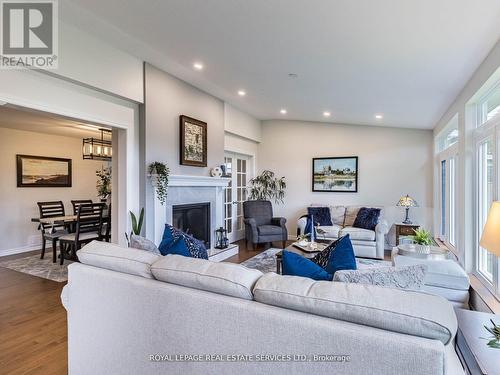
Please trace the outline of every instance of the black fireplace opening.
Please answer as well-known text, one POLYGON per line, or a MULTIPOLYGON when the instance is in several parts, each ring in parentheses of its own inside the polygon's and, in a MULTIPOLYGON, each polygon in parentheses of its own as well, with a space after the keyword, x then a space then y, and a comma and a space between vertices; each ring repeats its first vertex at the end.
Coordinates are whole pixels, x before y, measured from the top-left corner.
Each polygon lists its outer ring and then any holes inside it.
POLYGON ((199 240, 204 242, 206 248, 211 249, 210 216, 210 202, 205 203, 201 203, 177 205, 173 205, 173 221, 172 225, 177 228, 199 240))

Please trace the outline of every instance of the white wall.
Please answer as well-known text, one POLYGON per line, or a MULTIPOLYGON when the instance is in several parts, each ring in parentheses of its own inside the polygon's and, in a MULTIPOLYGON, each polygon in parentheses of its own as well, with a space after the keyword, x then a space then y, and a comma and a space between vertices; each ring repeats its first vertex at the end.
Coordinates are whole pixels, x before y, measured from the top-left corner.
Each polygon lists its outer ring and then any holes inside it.
POLYGON ((261 121, 246 113, 224 102, 224 113, 225 123, 224 127, 226 132, 256 142, 260 142, 262 139, 262 128, 261 121))
POLYGON ((131 56, 78 28, 64 22, 59 21, 59 48, 58 69, 47 71, 68 80, 75 81, 113 94, 128 99, 138 102, 143 102, 143 72, 141 59, 131 56))
POLYGON ((286 177, 288 186, 284 205, 274 205, 275 215, 287 217, 289 235, 295 235, 296 221, 301 214, 305 213, 307 206, 313 203, 333 205, 372 205, 385 207, 386 217, 391 224, 404 218, 404 210, 395 206, 401 195, 409 194, 417 200, 421 207, 410 210, 413 221, 428 229, 432 229, 433 188, 432 181, 432 131, 319 123, 294 121, 263 121, 262 132, 262 142, 259 147, 259 169, 272 169, 277 175, 286 177), (335 193, 311 192, 312 157, 359 156, 359 184, 358 193, 335 193))
POLYGON ((37 229, 37 224, 30 222, 30 218, 39 216, 38 208, 35 202, 62 200, 65 205, 66 213, 72 214, 71 199, 91 199, 98 201, 96 190, 96 179, 95 171, 101 168, 102 162, 83 160, 81 152, 81 139, 18 130, 0 127, 0 172, 2 176, 0 180, 0 212, 4 213, 0 217, 0 226, 3 234, 0 243, 0 255, 5 255, 23 250, 39 249, 41 242, 40 233, 37 229), (72 187, 66 188, 18 188, 16 173, 16 154, 67 158, 72 159, 72 187))

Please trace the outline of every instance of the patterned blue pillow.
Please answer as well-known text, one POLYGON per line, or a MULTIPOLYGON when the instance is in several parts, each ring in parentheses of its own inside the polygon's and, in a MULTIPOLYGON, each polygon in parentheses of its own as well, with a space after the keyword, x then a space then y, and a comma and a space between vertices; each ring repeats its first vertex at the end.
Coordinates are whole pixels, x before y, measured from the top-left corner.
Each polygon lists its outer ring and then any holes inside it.
POLYGON ((332 223, 330 210, 329 207, 308 207, 308 214, 313 216, 314 218, 315 225, 324 226, 329 226, 333 225, 332 223))
POLYGON ((174 254, 181 255, 188 257, 208 259, 208 254, 203 242, 195 238, 168 224, 166 224, 162 240, 160 244, 159 249, 162 255, 174 254))
POLYGON ((353 224, 353 228, 354 227, 371 230, 375 230, 375 228, 378 222, 381 210, 382 209, 376 208, 372 208, 362 207, 359 211, 353 224))

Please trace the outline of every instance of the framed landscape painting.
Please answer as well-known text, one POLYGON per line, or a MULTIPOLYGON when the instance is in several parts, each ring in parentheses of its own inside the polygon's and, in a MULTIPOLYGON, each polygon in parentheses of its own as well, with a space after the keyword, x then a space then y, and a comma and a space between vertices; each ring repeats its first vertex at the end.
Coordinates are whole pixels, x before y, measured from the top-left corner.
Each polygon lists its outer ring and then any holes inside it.
POLYGON ((339 157, 317 158, 313 158, 313 165, 312 190, 315 192, 358 192, 358 156, 353 156, 351 157, 339 157))
POLYGON ((72 187, 72 163, 71 159, 23 155, 17 155, 17 187, 72 187))
POLYGON ((203 167, 207 167, 207 123, 182 115, 180 117, 180 164, 183 165, 203 167))

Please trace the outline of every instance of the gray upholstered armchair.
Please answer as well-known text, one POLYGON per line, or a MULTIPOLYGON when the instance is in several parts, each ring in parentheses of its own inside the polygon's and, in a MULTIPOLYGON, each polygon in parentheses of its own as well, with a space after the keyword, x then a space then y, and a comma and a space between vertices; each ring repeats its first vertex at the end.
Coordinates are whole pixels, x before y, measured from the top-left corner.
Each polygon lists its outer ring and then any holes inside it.
POLYGON ((280 217, 273 217, 272 205, 270 201, 260 200, 256 200, 252 201, 247 201, 243 203, 244 221, 245 225, 246 243, 252 242, 254 250, 258 243, 269 243, 275 241, 281 241, 283 249, 286 247, 287 231, 285 224, 287 219, 280 217))

